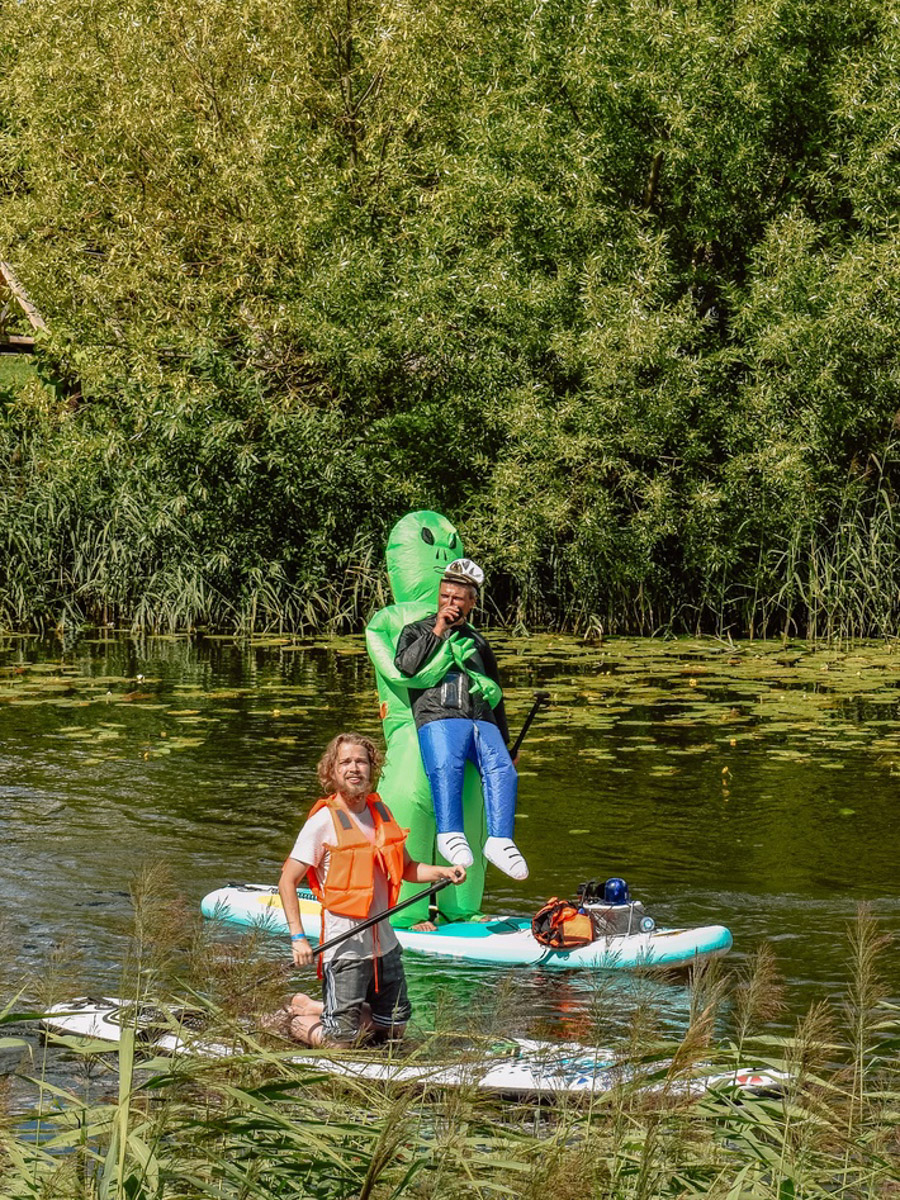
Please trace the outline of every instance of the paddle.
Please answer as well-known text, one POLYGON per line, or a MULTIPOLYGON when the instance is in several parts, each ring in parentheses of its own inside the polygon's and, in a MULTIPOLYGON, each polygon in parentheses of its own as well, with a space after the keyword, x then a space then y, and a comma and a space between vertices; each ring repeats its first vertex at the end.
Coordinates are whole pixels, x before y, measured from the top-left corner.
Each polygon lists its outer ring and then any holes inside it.
POLYGON ((443 879, 433 884, 428 888, 374 916, 370 917, 346 931, 324 942, 313 948, 313 954, 319 954, 336 946, 348 938, 376 924, 426 897, 434 895, 455 881, 449 879, 443 879))
MULTIPOLYGON (((368 928, 421 900, 438 892, 454 881, 449 879, 443 879, 433 884, 428 888, 347 930, 340 934, 312 948, 313 955, 317 955, 335 946, 364 929, 368 928)), ((270 976, 271 972, 267 972, 236 993, 239 995, 264 983, 270 976)), ((276 969, 279 974, 286 974, 299 968, 293 963, 281 963, 276 969)))
POLYGON ((550 702, 550 694, 548 691, 541 690, 534 692, 534 704, 526 717, 519 735, 510 751, 510 757, 515 760, 525 736, 535 716, 541 707, 549 706, 550 702))

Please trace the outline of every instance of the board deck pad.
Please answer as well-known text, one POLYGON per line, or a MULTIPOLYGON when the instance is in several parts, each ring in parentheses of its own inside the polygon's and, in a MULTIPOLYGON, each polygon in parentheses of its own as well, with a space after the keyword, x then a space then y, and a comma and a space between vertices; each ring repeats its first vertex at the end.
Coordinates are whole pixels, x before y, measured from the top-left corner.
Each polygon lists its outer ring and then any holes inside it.
MULTIPOLYGON (((543 946, 532 934, 530 917, 502 915, 482 921, 456 922, 439 925, 435 932, 422 932, 399 928, 394 930, 404 950, 478 964, 530 966, 560 970, 586 968, 631 970, 645 968, 682 969, 704 959, 728 953, 732 945, 732 933, 720 924, 687 929, 656 929, 651 932, 613 937, 601 937, 588 945, 564 951, 543 946)), ((206 895, 200 904, 204 916, 231 924, 264 928, 277 935, 289 933, 277 888, 265 885, 229 884, 206 895)), ((300 915, 305 934, 315 943, 321 933, 321 909, 313 894, 305 889, 298 889, 300 915)))

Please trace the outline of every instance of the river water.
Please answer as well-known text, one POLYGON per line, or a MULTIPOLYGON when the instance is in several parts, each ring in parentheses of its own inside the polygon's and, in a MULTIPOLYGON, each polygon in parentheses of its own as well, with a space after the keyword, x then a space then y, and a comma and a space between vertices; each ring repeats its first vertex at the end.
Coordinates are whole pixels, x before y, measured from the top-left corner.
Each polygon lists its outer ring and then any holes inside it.
MULTIPOLYGON (((535 688, 549 689, 554 705, 536 719, 522 753, 517 840, 532 870, 521 885, 489 868, 485 911, 531 913, 551 895, 572 895, 581 880, 621 874, 661 925, 725 923, 736 939, 729 961, 738 968, 762 939, 772 944, 786 985, 785 1026, 819 996, 840 999, 848 979, 847 927, 860 901, 868 901, 888 932, 900 929, 896 810, 900 756, 900 652, 883 643, 840 649, 766 643, 727 644, 717 640, 611 640, 598 645, 545 636, 515 639, 496 635, 513 732, 519 728, 535 688)), ((17 971, 40 971, 63 939, 78 951, 84 990, 115 989, 124 952, 131 882, 143 863, 164 861, 191 906, 226 880, 272 883, 317 790, 314 765, 327 739, 345 727, 380 736, 373 676, 360 637, 319 642, 272 638, 239 644, 230 639, 109 637, 82 638, 72 645, 9 637, 0 642, 0 821, 4 850, 0 889, 17 971)), ((406 958, 413 995, 426 1004, 447 987, 463 1001, 501 985, 512 998, 518 1033, 554 1024, 562 1033, 579 1033, 599 984, 583 976, 442 965, 406 958)), ((665 1021, 676 1028, 686 1015, 685 986, 667 982, 656 993, 665 1021)), ((636 984, 614 979, 603 1002, 627 1019, 636 984)), ((900 968, 890 952, 882 963, 890 992, 900 992, 900 968)))

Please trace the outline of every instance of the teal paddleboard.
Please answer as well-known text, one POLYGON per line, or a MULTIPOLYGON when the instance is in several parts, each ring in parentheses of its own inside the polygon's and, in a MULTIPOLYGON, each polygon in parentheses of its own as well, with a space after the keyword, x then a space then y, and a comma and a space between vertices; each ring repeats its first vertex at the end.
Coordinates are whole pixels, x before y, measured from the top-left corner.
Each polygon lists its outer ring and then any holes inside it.
MULTIPOLYGON (((630 970, 647 967, 674 969, 687 967, 699 960, 728 953, 733 941, 730 931, 722 925, 675 929, 658 929, 621 936, 601 937, 590 944, 565 951, 548 948, 533 937, 530 918, 519 916, 498 916, 484 921, 447 923, 428 933, 407 929, 394 930, 403 948, 416 953, 478 964, 567 969, 585 968, 630 970)), ((200 905, 204 916, 236 925, 266 928, 273 933, 285 935, 288 931, 276 886, 230 884, 206 895, 200 905)), ((302 888, 297 892, 304 932, 315 942, 321 933, 321 908, 312 893, 302 888)))

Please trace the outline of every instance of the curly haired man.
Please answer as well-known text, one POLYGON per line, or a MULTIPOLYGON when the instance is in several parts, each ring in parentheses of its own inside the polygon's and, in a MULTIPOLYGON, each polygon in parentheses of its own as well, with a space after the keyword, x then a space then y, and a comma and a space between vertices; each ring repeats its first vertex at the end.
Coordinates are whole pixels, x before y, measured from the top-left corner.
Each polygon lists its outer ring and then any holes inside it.
POLYGON ((377 1040, 400 1037, 411 1014, 399 944, 388 919, 354 932, 368 918, 384 912, 396 903, 402 880, 427 883, 448 879, 456 883, 464 882, 465 870, 458 866, 439 866, 412 861, 405 848, 405 834, 373 788, 381 759, 371 739, 350 731, 333 738, 318 765, 319 780, 328 795, 314 805, 283 868, 278 887, 290 932, 294 964, 309 965, 315 956, 302 928, 297 891, 305 876, 323 906, 323 937, 328 941, 342 934, 350 935, 322 957, 323 1000, 319 1002, 300 992, 290 1003, 292 1036, 309 1045, 350 1045, 365 1034, 377 1040))

